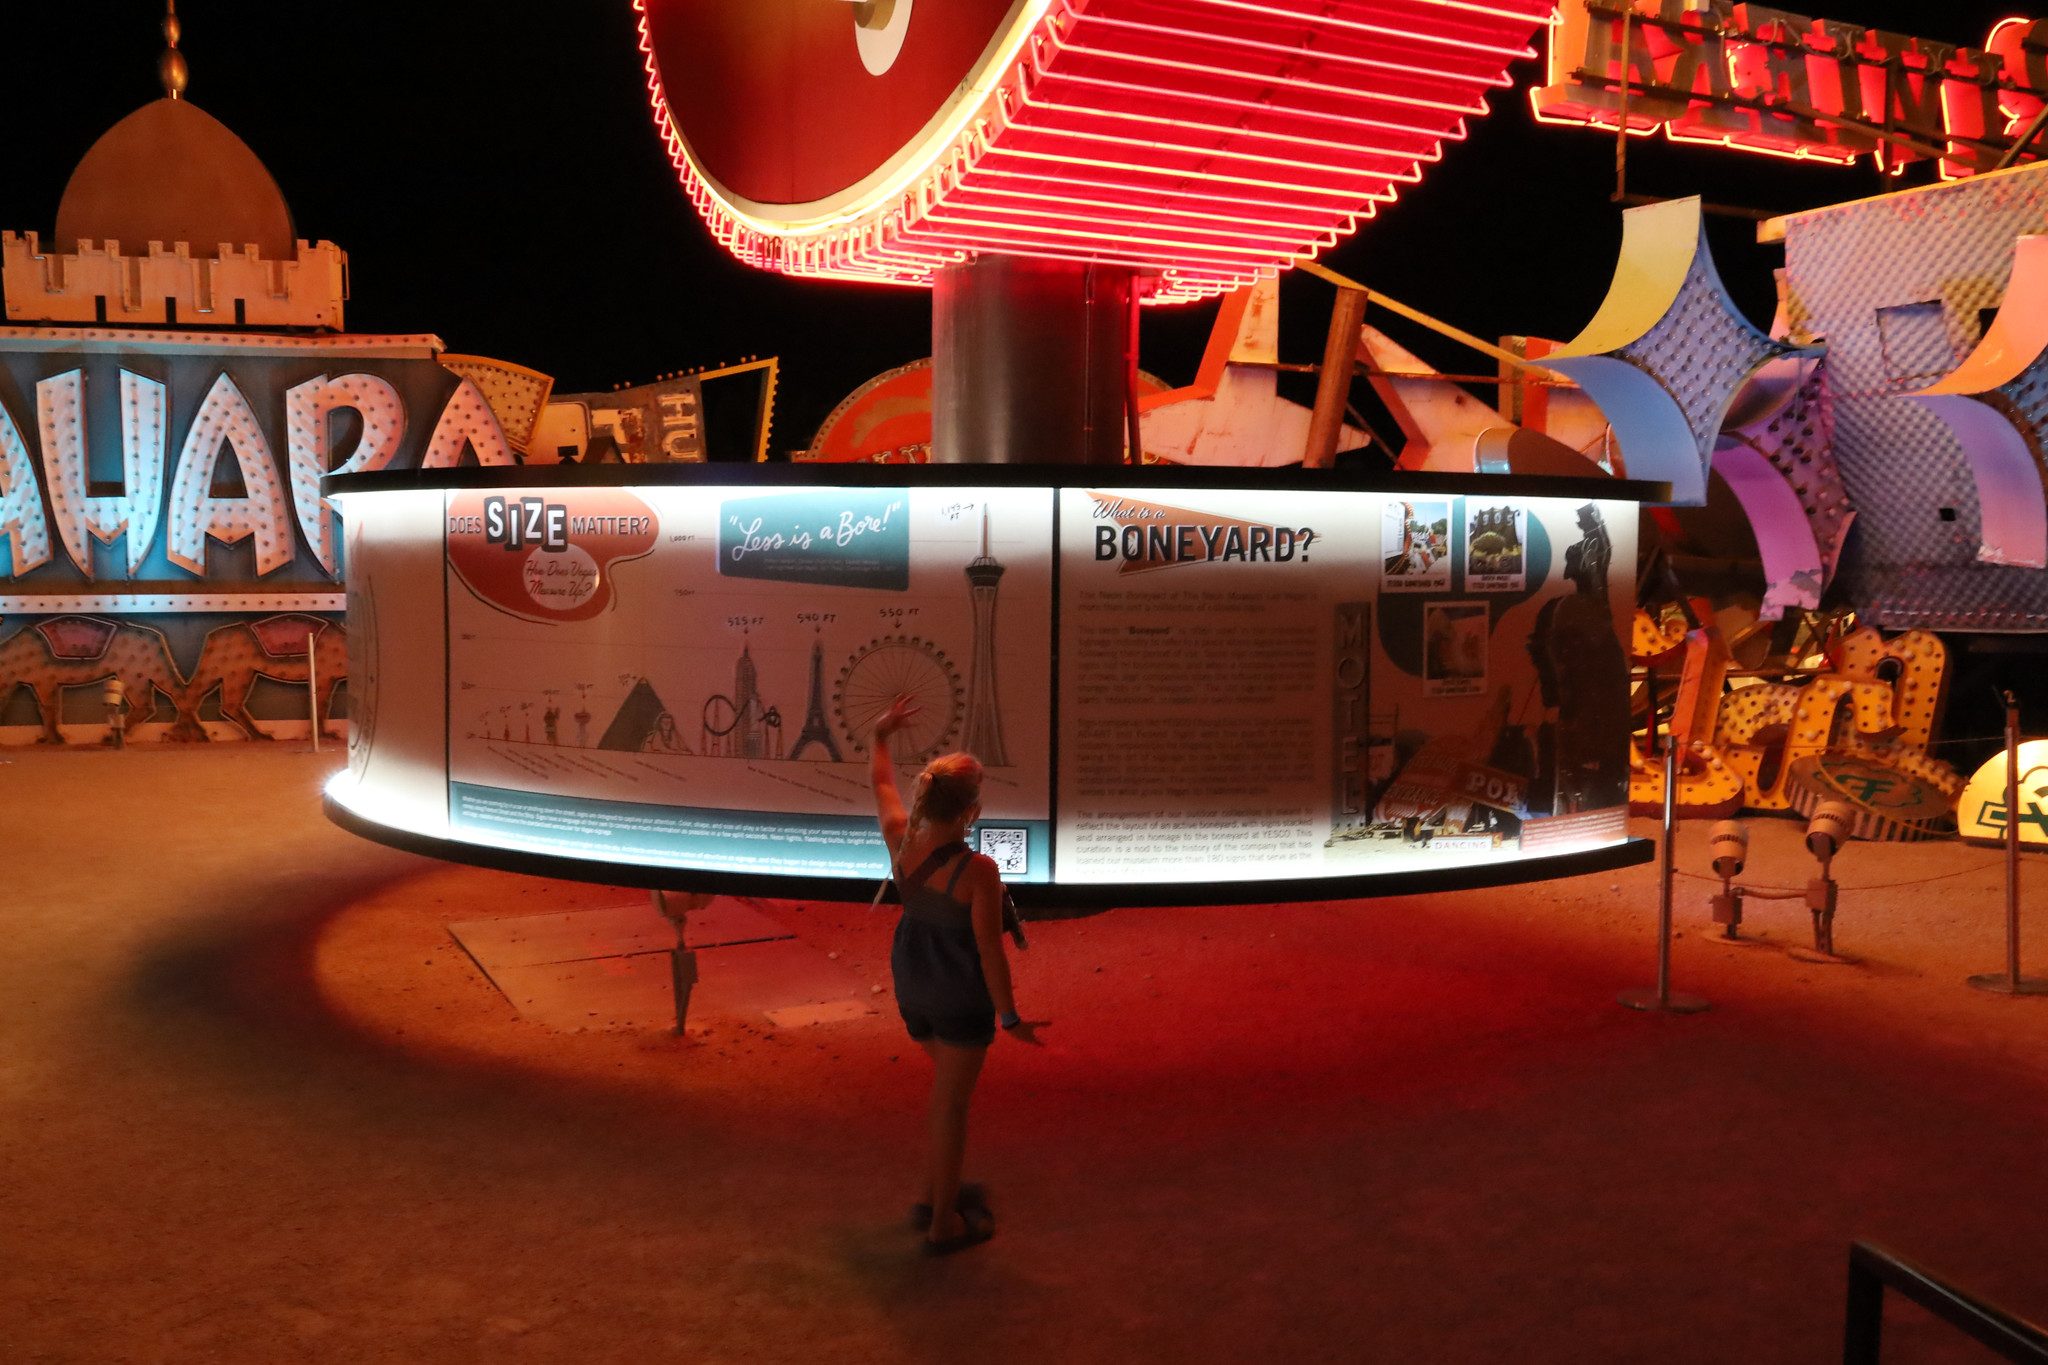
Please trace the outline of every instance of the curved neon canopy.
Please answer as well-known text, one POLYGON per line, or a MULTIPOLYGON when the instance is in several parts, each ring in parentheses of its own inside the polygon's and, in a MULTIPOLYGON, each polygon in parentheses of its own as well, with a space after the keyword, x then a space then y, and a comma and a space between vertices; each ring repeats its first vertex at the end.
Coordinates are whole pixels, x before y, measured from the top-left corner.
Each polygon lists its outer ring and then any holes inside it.
POLYGON ((924 286, 935 270, 983 251, 1137 267, 1155 301, 1183 301, 1231 291, 1336 243, 1412 183, 1466 130, 1553 11, 1549 0, 870 0, 862 5, 825 0, 636 0, 652 113, 685 188, 721 244, 746 263, 790 274, 924 286))

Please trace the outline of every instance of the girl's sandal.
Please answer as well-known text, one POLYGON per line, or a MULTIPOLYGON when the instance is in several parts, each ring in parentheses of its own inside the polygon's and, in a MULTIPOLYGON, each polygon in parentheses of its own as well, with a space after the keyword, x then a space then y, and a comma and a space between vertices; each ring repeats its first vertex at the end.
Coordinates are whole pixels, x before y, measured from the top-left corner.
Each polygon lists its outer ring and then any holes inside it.
POLYGON ((931 1256, 944 1256, 970 1248, 990 1240, 995 1232, 994 1219, 984 1210, 963 1210, 962 1215, 965 1226, 962 1232, 952 1237, 938 1240, 927 1239, 923 1245, 924 1254, 931 1256))
MULTIPOLYGON (((971 1212, 988 1213, 987 1188, 984 1184, 971 1182, 960 1185, 955 1202, 955 1210, 965 1215, 971 1212)), ((920 1202, 912 1204, 907 1222, 912 1231, 924 1232, 929 1228, 932 1218, 932 1207, 929 1203, 920 1202)))

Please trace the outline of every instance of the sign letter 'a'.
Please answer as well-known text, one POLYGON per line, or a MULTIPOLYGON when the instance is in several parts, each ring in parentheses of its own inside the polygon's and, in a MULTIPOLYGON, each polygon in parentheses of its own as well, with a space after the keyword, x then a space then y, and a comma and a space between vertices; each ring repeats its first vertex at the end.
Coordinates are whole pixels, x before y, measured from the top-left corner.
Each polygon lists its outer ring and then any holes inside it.
POLYGON ((41 489, 28 450, 6 405, 0 402, 0 544, 5 546, 11 559, 11 573, 17 577, 51 560, 51 548, 42 506, 41 489))
POLYGON ((421 463, 421 468, 452 468, 460 464, 465 450, 473 451, 479 465, 511 465, 516 462, 508 440, 484 394, 471 380, 463 378, 449 399, 438 420, 421 463))
POLYGON ((405 429, 405 407, 394 385, 371 374, 355 373, 332 379, 323 375, 288 389, 285 396, 288 459, 294 504, 302 531, 323 569, 331 574, 336 571, 336 539, 332 504, 319 493, 320 478, 327 473, 355 473, 385 469, 396 455, 405 429), (331 414, 340 409, 353 409, 361 422, 361 434, 347 460, 330 465, 331 414))
POLYGON ((183 444, 169 502, 168 555, 172 562, 195 574, 205 575, 207 537, 228 545, 255 536, 257 573, 266 574, 291 562, 295 552, 289 508, 269 445, 244 395, 224 371, 209 389, 183 444), (245 496, 217 497, 211 489, 223 445, 229 450, 240 472, 245 496))
POLYGON ((51 504, 63 543, 72 561, 88 580, 96 576, 90 538, 109 545, 125 534, 127 575, 133 578, 148 555, 156 535, 161 510, 166 448, 166 385, 123 369, 120 373, 122 488, 118 495, 96 496, 89 494, 84 372, 75 369, 37 384, 38 414, 51 504))

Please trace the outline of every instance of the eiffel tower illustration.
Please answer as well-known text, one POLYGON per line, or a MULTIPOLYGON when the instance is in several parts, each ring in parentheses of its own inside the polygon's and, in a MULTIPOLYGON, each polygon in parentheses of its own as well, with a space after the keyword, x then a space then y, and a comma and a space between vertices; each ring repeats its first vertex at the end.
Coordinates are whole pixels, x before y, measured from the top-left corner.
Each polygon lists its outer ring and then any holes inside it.
POLYGON ((809 692, 806 717, 800 732, 788 755, 791 760, 800 758, 808 746, 814 743, 822 745, 833 762, 843 761, 841 752, 826 718, 822 683, 823 655, 821 639, 814 639, 810 670, 809 692))

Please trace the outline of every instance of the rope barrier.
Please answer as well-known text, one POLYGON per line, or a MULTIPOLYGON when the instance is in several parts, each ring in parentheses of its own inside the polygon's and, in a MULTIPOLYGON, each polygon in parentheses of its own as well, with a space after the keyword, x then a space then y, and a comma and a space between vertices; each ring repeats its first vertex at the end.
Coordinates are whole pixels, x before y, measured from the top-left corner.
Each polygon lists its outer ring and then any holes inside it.
MULTIPOLYGON (((1981 872, 1997 867, 2002 859, 1950 872, 1917 879, 1873 884, 1843 885, 1842 891, 1856 891, 1890 889, 1920 885, 1981 872)), ((1746 894, 1765 899, 1776 899, 1805 895, 1804 888, 1762 887, 1743 884, 1741 888, 1746 894)), ((1677 869, 1676 875, 1717 885, 1721 880, 1717 877, 1677 869)))
MULTIPOLYGON (((1931 740, 1923 747, 1932 748, 1950 745, 1971 744, 2004 744, 2003 735, 1965 736, 1931 740)), ((1639 737, 1644 733, 1639 729, 1633 733, 1639 737)))

